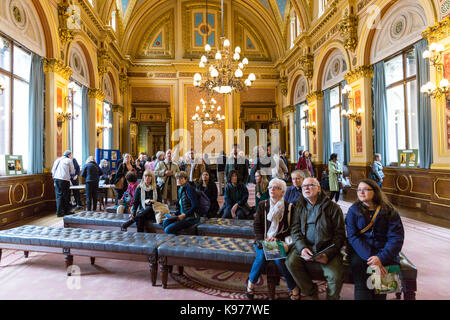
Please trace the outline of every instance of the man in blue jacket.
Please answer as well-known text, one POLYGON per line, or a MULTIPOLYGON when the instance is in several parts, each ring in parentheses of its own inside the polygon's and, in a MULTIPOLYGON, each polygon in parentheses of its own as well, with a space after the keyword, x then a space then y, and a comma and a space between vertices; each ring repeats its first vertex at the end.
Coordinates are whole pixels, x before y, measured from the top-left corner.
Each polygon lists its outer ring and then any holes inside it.
POLYGON ((300 170, 296 170, 291 173, 291 176, 293 185, 288 187, 286 192, 284 196, 284 198, 287 202, 295 204, 297 201, 302 192, 301 185, 304 179, 302 175, 303 174, 300 170))

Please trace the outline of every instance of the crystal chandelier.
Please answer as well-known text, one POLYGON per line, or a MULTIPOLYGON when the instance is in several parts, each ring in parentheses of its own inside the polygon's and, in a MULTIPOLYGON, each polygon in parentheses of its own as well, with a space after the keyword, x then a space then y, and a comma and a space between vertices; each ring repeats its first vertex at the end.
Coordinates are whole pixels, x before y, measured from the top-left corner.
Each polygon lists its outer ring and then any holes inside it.
MULTIPOLYGON (((234 90, 239 91, 251 86, 256 77, 253 73, 249 74, 247 79, 243 80, 243 69, 248 63, 248 58, 243 58, 241 62, 240 60, 241 47, 237 46, 232 53, 230 41, 224 37, 223 30, 223 0, 221 0, 221 21, 222 33, 221 33, 219 49, 215 54, 211 51, 211 46, 207 43, 205 46, 205 54, 201 58, 199 65, 200 68, 207 68, 202 77, 201 73, 196 73, 194 76, 194 86, 206 91, 211 91, 213 90, 218 93, 227 94, 234 90)), ((206 3, 206 13, 207 11, 207 1, 206 3)))
POLYGON ((225 119, 225 115, 220 115, 221 106, 216 106, 217 101, 213 97, 209 98, 209 95, 206 101, 201 97, 200 102, 202 103, 201 116, 199 114, 200 110, 200 106, 196 105, 196 114, 192 118, 192 120, 197 121, 202 121, 206 125, 210 125, 218 122, 225 119))
POLYGON ((423 52, 423 58, 428 59, 435 68, 438 73, 443 77, 438 86, 430 81, 422 86, 420 90, 422 93, 430 95, 433 98, 439 98, 443 95, 447 95, 449 92, 450 85, 448 80, 444 76, 445 74, 444 69, 444 65, 442 61, 442 53, 445 49, 444 45, 435 43, 431 43, 429 49, 423 52))

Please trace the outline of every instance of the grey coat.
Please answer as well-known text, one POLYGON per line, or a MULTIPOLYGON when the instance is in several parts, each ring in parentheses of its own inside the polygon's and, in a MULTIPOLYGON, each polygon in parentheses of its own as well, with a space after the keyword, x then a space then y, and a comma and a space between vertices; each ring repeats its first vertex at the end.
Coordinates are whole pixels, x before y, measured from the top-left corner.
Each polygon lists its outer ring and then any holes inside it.
POLYGON ((372 165, 372 170, 375 175, 380 179, 378 180, 383 180, 384 176, 383 170, 383 166, 382 166, 381 162, 377 161, 373 161, 375 162, 372 165))

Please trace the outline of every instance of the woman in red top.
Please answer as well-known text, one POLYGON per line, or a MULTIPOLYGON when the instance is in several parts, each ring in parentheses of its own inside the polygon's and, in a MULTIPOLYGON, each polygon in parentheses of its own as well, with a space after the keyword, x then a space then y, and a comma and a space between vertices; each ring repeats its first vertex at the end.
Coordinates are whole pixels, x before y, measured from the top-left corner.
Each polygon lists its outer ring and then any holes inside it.
POLYGON ((302 155, 299 159, 297 165, 297 170, 308 170, 308 173, 309 171, 311 177, 314 177, 314 173, 311 160, 309 156, 309 151, 305 150, 302 155))

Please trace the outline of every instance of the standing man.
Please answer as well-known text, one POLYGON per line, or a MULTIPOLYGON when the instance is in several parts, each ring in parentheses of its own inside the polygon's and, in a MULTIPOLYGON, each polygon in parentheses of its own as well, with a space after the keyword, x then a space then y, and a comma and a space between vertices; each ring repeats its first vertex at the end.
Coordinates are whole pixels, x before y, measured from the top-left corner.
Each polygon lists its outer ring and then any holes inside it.
POLYGON ((62 217, 66 215, 74 213, 70 209, 70 185, 71 175, 75 175, 75 171, 72 152, 70 150, 66 150, 63 155, 63 156, 55 160, 52 169, 52 176, 54 180, 55 193, 56 197, 56 211, 57 217, 62 217))
POLYGON ((241 183, 246 184, 248 183, 249 169, 249 164, 248 159, 247 161, 245 157, 239 157, 238 150, 239 146, 235 143, 233 147, 232 155, 227 159, 227 163, 225 169, 225 178, 227 179, 227 183, 231 183, 228 181, 229 173, 230 172, 234 170, 238 172, 238 182, 241 183))
POLYGON ((343 213, 339 206, 335 203, 321 190, 319 182, 316 178, 308 177, 303 181, 302 188, 302 193, 299 197, 292 220, 291 230, 291 234, 294 246, 287 258, 286 265, 302 292, 310 298, 318 300, 318 290, 317 285, 313 283, 306 266, 309 263, 318 263, 323 271, 327 282, 327 300, 339 300, 343 282, 343 264, 340 250, 343 245, 346 238, 343 213), (325 251, 314 259, 310 258, 319 251, 325 251))
POLYGON ((195 185, 196 185, 202 181, 201 178, 202 172, 206 170, 202 160, 201 158, 195 158, 194 150, 192 148, 187 156, 186 154, 186 165, 185 170, 188 175, 188 182, 195 187, 195 185))
MULTIPOLYGON (((70 174, 71 178, 70 181, 73 186, 78 186, 80 181, 79 177, 80 173, 80 167, 75 157, 74 159, 72 154, 73 165, 75 170, 75 174, 70 174)), ((75 210, 78 210, 83 208, 83 204, 82 204, 80 195, 80 191, 76 189, 75 189, 73 190, 72 190, 76 204, 75 210)), ((69 202, 71 205, 70 196, 70 190, 69 193, 69 202)))
POLYGON ((225 178, 224 174, 226 163, 227 158, 223 150, 222 150, 216 161, 217 167, 217 179, 219 184, 220 196, 223 196, 224 194, 225 182, 225 178))
POLYGON ((288 187, 284 197, 285 200, 290 203, 296 204, 297 201, 299 197, 302 193, 301 185, 304 179, 300 170, 296 170, 291 173, 291 177, 293 185, 288 187))

